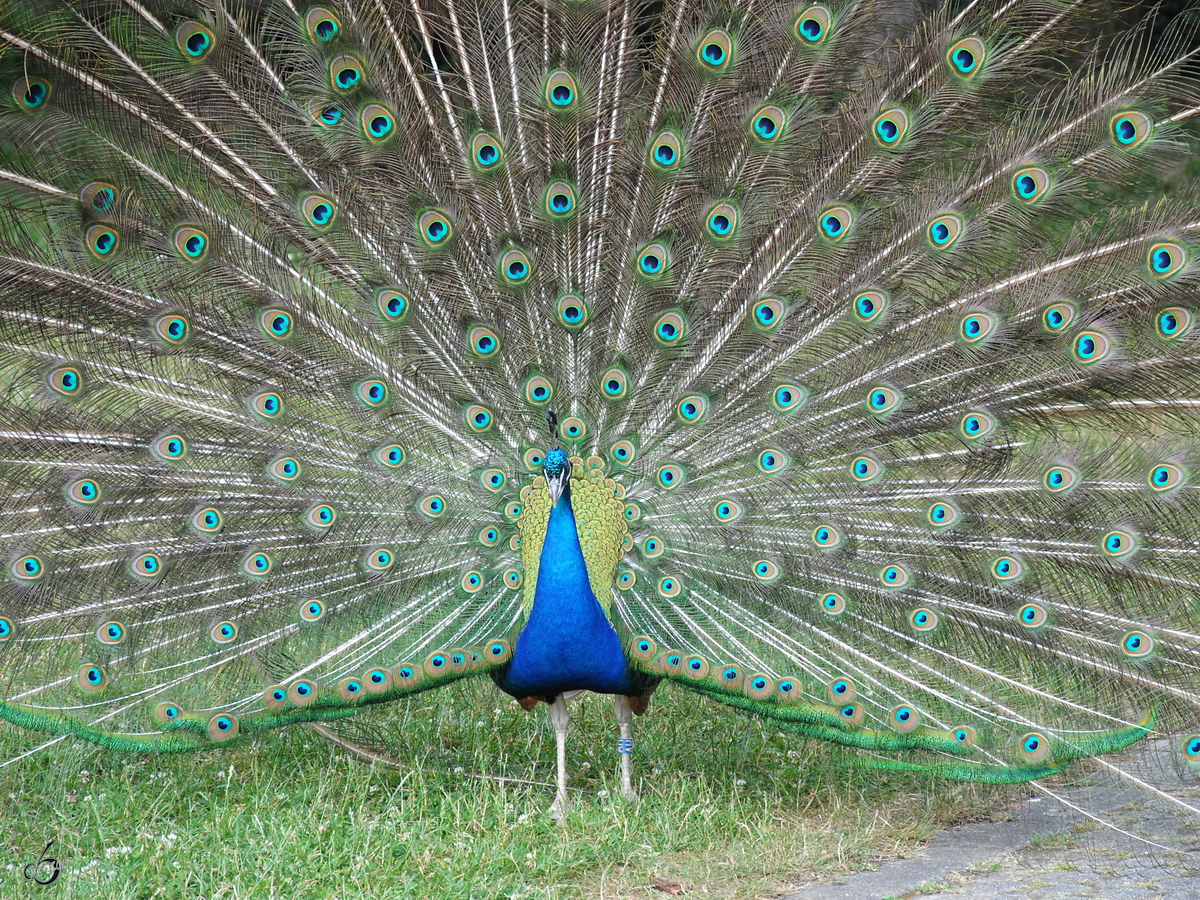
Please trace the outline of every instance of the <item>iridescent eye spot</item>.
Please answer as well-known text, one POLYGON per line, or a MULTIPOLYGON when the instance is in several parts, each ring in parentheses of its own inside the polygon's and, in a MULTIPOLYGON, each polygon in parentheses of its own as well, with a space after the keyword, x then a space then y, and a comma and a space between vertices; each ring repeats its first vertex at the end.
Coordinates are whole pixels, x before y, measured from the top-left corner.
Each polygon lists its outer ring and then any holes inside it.
POLYGON ((655 559, 662 556, 666 551, 665 542, 660 538, 656 536, 649 536, 643 539, 641 546, 641 551, 643 556, 648 559, 655 559))
POLYGON ((316 118, 319 124, 325 127, 331 128, 341 123, 342 117, 342 111, 339 106, 330 104, 321 106, 316 110, 316 118))
POLYGON ((614 443, 610 448, 610 454, 615 463, 625 465, 631 463, 635 457, 636 451, 635 447, 631 441, 624 439, 614 443))
POLYGON ((506 482, 505 474, 500 469, 489 469, 484 471, 480 475, 480 482, 483 487, 493 493, 502 490, 506 482))
POLYGON ((624 591, 632 588, 636 583, 636 574, 629 570, 622 570, 617 576, 617 582, 618 588, 624 591))
POLYGON ((502 575, 502 579, 506 587, 510 589, 515 590, 521 587, 523 580, 522 573, 516 569, 506 569, 502 575))
POLYGON ((97 481, 89 478, 84 478, 73 482, 66 487, 66 495, 68 500, 80 506, 87 507, 93 506, 100 500, 102 491, 97 481))
POLYGON ((783 384, 776 387, 772 394, 772 403, 779 412, 791 412, 799 408, 807 397, 807 393, 803 389, 791 384, 783 384))
POLYGON ((181 23, 177 28, 175 34, 176 45, 186 58, 192 60, 198 60, 207 55, 214 45, 215 39, 211 30, 203 23, 192 20, 188 20, 181 23))
POLYGON ((834 242, 844 239, 850 232, 853 220, 853 214, 849 208, 842 206, 835 206, 824 211, 819 217, 820 233, 827 239, 834 242))
POLYGON ((1121 650, 1127 656, 1133 658, 1144 658, 1152 654, 1155 649, 1155 641, 1150 635, 1142 631, 1131 631, 1124 635, 1121 641, 1121 650))
POLYGON ((978 74, 986 57, 986 46, 981 39, 975 36, 970 36, 960 40, 949 48, 946 58, 952 72, 956 75, 963 78, 971 78, 978 74))
POLYGON ((169 314, 156 318, 154 325, 155 336, 166 345, 176 345, 182 343, 188 338, 190 330, 187 319, 183 316, 178 314, 169 314))
POLYGON ((783 321, 786 308, 782 300, 772 298, 768 298, 755 303, 751 312, 751 324, 760 331, 769 333, 775 331, 783 321))
POLYGON ((1031 166, 1019 170, 1014 174, 1012 182, 1012 189, 1014 197, 1023 203, 1033 203, 1043 198, 1050 187, 1050 176, 1046 170, 1037 166, 1031 166))
POLYGON ((773 448, 762 450, 756 460, 756 466, 761 471, 770 474, 777 474, 787 468, 790 458, 780 450, 773 448))
POLYGON ((977 738, 975 730, 969 726, 959 726, 952 731, 952 735, 955 740, 962 745, 968 747, 972 747, 975 745, 977 738))
POLYGON ((550 72, 546 80, 545 97, 550 108, 557 112, 563 112, 572 108, 577 101, 578 93, 577 83, 570 73, 564 69, 557 69, 550 72))
POLYGON ((19 581, 36 581, 46 574, 46 567, 39 556, 22 556, 9 567, 9 572, 19 581))
POLYGON ((326 8, 316 7, 309 10, 305 16, 305 25, 307 33, 315 41, 324 43, 333 40, 338 34, 340 30, 340 20, 326 8))
POLYGON ((565 220, 571 218, 577 209, 577 200, 575 188, 570 182, 563 180, 556 180, 549 183, 544 193, 543 200, 543 208, 548 216, 553 220, 565 220))
POLYGON ((1047 470, 1043 478, 1043 484, 1050 492, 1055 493, 1067 490, 1077 483, 1079 476, 1074 470, 1066 466, 1054 466, 1047 470))
POLYGON ((1111 339, 1103 332, 1096 330, 1081 331, 1077 336, 1073 344, 1073 352, 1076 360, 1085 365, 1091 365, 1101 361, 1110 355, 1113 346, 1111 339))
POLYGON ((721 523, 730 524, 737 521, 742 515, 744 511, 742 505, 731 499, 723 499, 717 501, 712 508, 713 515, 716 520, 721 523))
POLYGON ((867 396, 867 405, 869 410, 876 415, 885 415, 895 409, 900 403, 901 398, 898 392, 886 386, 878 386, 871 389, 867 396))
POLYGON ((268 554, 259 552, 250 554, 243 560, 242 567, 243 573, 253 578, 263 578, 270 574, 274 565, 273 560, 268 554))
POLYGON ((431 247, 437 247, 445 245, 452 235, 452 228, 449 218, 439 210, 427 210, 418 216, 417 227, 417 232, 425 243, 431 247))
POLYGON ((353 90, 362 81, 364 74, 362 63, 354 56, 347 54, 342 54, 335 57, 329 64, 329 72, 332 86, 338 91, 347 92, 353 90))
POLYGON ((927 231, 928 239, 936 249, 946 249, 952 246, 958 238, 963 228, 963 220, 957 214, 948 213, 937 217, 929 225, 927 231))
POLYGON ((463 576, 460 582, 462 589, 468 593, 477 593, 484 585, 484 580, 482 574, 477 571, 470 571, 463 576))
POLYGON ((1025 605, 1020 608, 1017 615, 1018 621, 1022 626, 1028 629, 1037 629, 1043 626, 1047 623, 1049 616, 1047 610, 1043 607, 1037 604, 1030 603, 1025 605))
POLYGON ((1048 756, 1050 748, 1050 742, 1044 735, 1032 731, 1021 738, 1020 747, 1022 755, 1030 761, 1036 762, 1044 759, 1048 756))
POLYGON ((101 644, 113 645, 121 643, 126 638, 126 629, 120 622, 114 621, 109 621, 99 626, 95 633, 97 639, 101 644))
POLYGON ((324 531, 330 528, 336 522, 337 514, 335 510, 327 504, 319 504, 309 508, 305 513, 304 520, 306 525, 319 531, 324 531))
POLYGON ((1147 263, 1150 273, 1156 278, 1166 279, 1176 274, 1186 265, 1188 259, 1188 251, 1181 245, 1174 242, 1160 242, 1151 246, 1147 256, 1147 263))
POLYGON ((842 722, 848 725, 861 725, 863 718, 866 714, 861 706, 856 703, 848 703, 837 712, 842 718, 842 722))
POLYGON ((937 528, 947 527, 952 524, 958 519, 958 509, 949 503, 942 501, 937 501, 930 506, 927 512, 927 519, 931 525, 937 528))
POLYGON ((503 153, 499 141, 492 135, 486 132, 479 132, 472 137, 472 157, 475 164, 480 168, 485 170, 494 169, 503 159, 503 153))
POLYGON ((487 408, 477 404, 474 404, 467 407, 465 411, 466 422, 470 430, 477 433, 487 432, 493 424, 493 418, 491 412, 487 408))
POLYGON ((103 690, 108 684, 107 675, 100 666, 85 663, 79 668, 76 678, 77 685, 84 691, 93 692, 103 690))
POLYGON ((62 396, 71 397, 80 395, 83 390, 83 379, 78 369, 72 366, 62 366, 51 371, 47 377, 47 382, 54 391, 62 396))
POLYGON ((625 521, 632 523, 638 521, 642 515, 640 506, 636 503, 630 502, 625 504, 622 510, 622 515, 625 521))
POLYGON ((852 681, 843 677, 839 677, 829 682, 826 686, 827 695, 832 702, 836 704, 843 704, 854 699, 856 695, 856 688, 852 681))
POLYGON ((418 509, 425 515, 429 517, 434 518, 441 516, 445 511, 447 507, 445 498, 439 494, 429 494, 420 500, 418 504, 418 509))
POLYGON ((898 564, 894 564, 886 566, 880 570, 879 575, 880 581, 885 588, 895 589, 903 587, 909 583, 910 579, 910 574, 906 568, 898 564))
POLYGON ((184 438, 178 435, 167 435, 157 439, 151 447, 154 454, 165 461, 172 462, 178 461, 186 457, 188 453, 188 445, 184 438))
POLYGON ((218 510, 212 507, 206 507, 193 514, 191 521, 192 526, 203 534, 216 534, 223 528, 223 516, 218 510))
POLYGON ((355 393, 359 401, 367 408, 374 408, 384 405, 389 397, 389 392, 386 384, 376 380, 371 380, 358 383, 355 387, 355 393))
POLYGON ((674 131, 667 130, 662 132, 652 141, 649 153, 651 164, 661 172, 666 173, 675 170, 678 166, 683 154, 683 145, 678 135, 674 131))
POLYGON ((315 194, 310 194, 303 197, 301 201, 301 211, 309 225, 318 230, 328 229, 336 219, 336 208, 332 200, 315 194))
POLYGON ((646 278, 659 278, 668 270, 668 254, 666 246, 660 243, 653 243, 642 249, 637 256, 637 269, 640 275, 646 278))
POLYGON ((659 468, 657 474, 657 481, 660 486, 669 490, 677 488, 684 480, 684 473, 682 468, 673 464, 668 464, 659 468))
POLYGON ((832 15, 826 7, 819 5, 814 5, 803 10, 796 18, 794 28, 794 33, 803 46, 817 46, 826 40, 832 23, 832 15))
POLYGON ((665 347, 678 346, 684 337, 686 320, 681 312, 672 310, 661 315, 655 323, 653 329, 654 338, 659 344, 665 347))
POLYGON ((909 619, 911 625, 914 630, 918 632, 928 632, 932 631, 937 627, 939 620, 937 613, 932 610, 925 608, 920 608, 915 610, 910 614, 909 619))
POLYGON ((714 28, 707 32, 701 39, 697 47, 697 58, 705 70, 712 71, 719 71, 727 68, 732 61, 733 47, 733 38, 729 32, 720 28, 714 28))
POLYGON ((1023 572, 1023 566, 1021 562, 1015 558, 1007 556, 1003 556, 994 560, 991 565, 991 573, 998 581, 1011 581, 1020 577, 1023 572))
POLYGON ((1200 734, 1192 734, 1184 738, 1182 745, 1185 757, 1189 763, 1194 763, 1200 760, 1200 734))
POLYGON ((993 331, 996 320, 992 315, 982 312, 967 314, 960 322, 960 336, 968 343, 972 344, 979 343, 993 331))
POLYGON ((301 466, 298 460, 292 457, 282 457, 272 462, 268 467, 268 471, 270 475, 279 480, 286 483, 294 481, 301 475, 301 466))
POLYGON ((544 461, 544 455, 541 450, 534 448, 530 448, 525 451, 522 458, 525 467, 531 470, 540 471, 544 461))
POLYGON ((1151 488, 1158 492, 1171 490, 1183 484, 1185 479, 1185 472, 1180 467, 1170 463, 1161 463, 1150 470, 1147 480, 1151 488))
POLYGON ((210 630, 210 638, 214 643, 221 644, 228 644, 232 642, 237 638, 238 630, 236 624, 230 621, 223 621, 214 625, 210 630))
POLYGON ((165 701, 156 705, 154 714, 157 721, 161 724, 165 724, 177 719, 183 714, 183 710, 176 704, 169 701, 165 701))
POLYGON ((360 112, 360 122, 365 136, 370 142, 377 143, 384 141, 395 132, 395 119, 391 111, 380 103, 368 103, 363 106, 360 112))
POLYGON ((1143 112, 1132 110, 1116 113, 1110 120, 1110 131, 1112 138, 1119 148, 1131 149, 1144 143, 1152 134, 1154 125, 1153 120, 1143 112))
POLYGON ((575 330, 582 327, 587 322, 589 315, 589 308, 580 296, 575 294, 565 294, 560 296, 556 304, 556 313, 561 324, 570 330, 575 330))
POLYGON ((889 711, 889 723, 893 728, 902 733, 909 733, 915 730, 920 724, 920 716, 914 708, 906 704, 900 704, 889 711))
POLYGON ((1135 538, 1131 533, 1121 530, 1112 530, 1105 535, 1101 543, 1101 547, 1105 555, 1111 558, 1117 559, 1127 557, 1135 550, 1135 538))
POLYGON ((392 469, 399 467, 405 462, 406 456, 403 448, 397 444, 389 444, 376 449, 373 453, 375 460, 387 468, 392 469))
POLYGON ((368 551, 363 560, 367 569, 376 573, 388 571, 395 562, 395 555, 390 549, 377 547, 368 551))
POLYGON ((139 578, 152 579, 161 575, 163 568, 163 561, 161 557, 152 553, 145 553, 132 560, 130 564, 130 571, 139 578))
POLYGON ((833 616, 839 615, 845 611, 846 607, 846 601, 842 596, 836 593, 831 592, 825 594, 821 599, 821 608, 827 614, 833 616))
POLYGON ((854 459, 850 465, 850 475, 857 481, 861 483, 868 483, 876 479, 882 474, 883 468, 876 460, 870 457, 862 456, 854 459))
POLYGON ((115 229, 107 225, 96 224, 88 227, 85 232, 85 244, 90 252, 97 257, 102 259, 113 255, 119 246, 119 234, 115 229))
POLYGON ((1181 307, 1170 307, 1160 311, 1156 318, 1156 328, 1160 337, 1169 341, 1179 338, 1188 333, 1191 329, 1193 319, 1189 310, 1181 307))
POLYGON ((27 77, 21 77, 13 84, 12 95, 21 108, 27 111, 32 111, 42 108, 46 103, 50 95, 51 88, 47 81, 39 79, 31 80, 27 77))
POLYGON ((599 382, 602 395, 609 400, 617 400, 626 397, 628 385, 627 375, 621 367, 612 367, 602 374, 599 382))
POLYGON ((708 399, 700 395, 692 395, 682 399, 678 404, 676 410, 678 418, 686 424, 696 424, 702 421, 708 409, 708 399))
POLYGON ((752 570, 755 577, 759 580, 765 582, 772 582, 778 579, 781 573, 780 567, 772 560, 757 560, 753 565, 752 570))
POLYGON ((308 600, 300 604, 299 610, 299 614, 302 620, 309 622, 314 622, 319 620, 325 615, 326 609, 323 603, 317 600, 308 600))
POLYGON ((94 212, 103 214, 111 212, 117 203, 117 188, 108 182, 95 181, 87 184, 82 188, 79 195, 81 204, 94 212))
POLYGON ((820 525, 811 532, 811 538, 815 546, 824 549, 832 549, 838 546, 841 542, 842 538, 838 529, 831 525, 820 525))
POLYGON ((718 241, 728 239, 734 235, 738 219, 737 209, 730 201, 723 201, 710 208, 706 220, 706 225, 709 236, 713 239, 718 241))
POLYGON ((992 417, 982 412, 970 412, 961 419, 959 429, 961 434, 969 440, 981 439, 991 433, 996 428, 996 422, 992 417))
POLYGON ((511 522, 516 522, 520 517, 523 511, 522 505, 520 501, 511 501, 504 506, 504 516, 511 522))
POLYGON ((868 290, 857 295, 854 300, 853 305, 854 314, 860 322, 870 322, 878 319, 886 307, 887 303, 887 296, 880 291, 868 290))
POLYGON ((499 540, 499 533, 498 529, 492 526, 487 526, 480 531, 477 537, 480 543, 486 547, 491 547, 496 545, 499 540))
POLYGON ((769 144, 775 142, 783 133, 787 120, 787 116, 783 109, 777 106, 769 105, 761 108, 751 116, 751 132, 754 138, 761 144, 769 144))
POLYGON ((528 256, 524 251, 517 249, 512 249, 502 254, 499 265, 502 281, 507 284, 514 286, 524 284, 530 276, 532 269, 532 265, 528 256))
POLYGON ((881 112, 874 120, 872 130, 876 141, 883 147, 892 148, 899 145, 907 133, 909 126, 909 118, 907 113, 904 109, 897 107, 892 107, 881 112))
POLYGON ((679 595, 682 589, 680 582, 675 576, 665 576, 658 581, 658 591, 664 598, 673 598, 679 595))
POLYGON ((184 259, 194 261, 203 258, 209 247, 209 241, 207 235, 202 231, 192 226, 180 226, 174 233, 174 244, 177 251, 184 259))
POLYGON ((1065 301, 1059 301, 1045 309, 1042 319, 1045 328, 1052 333, 1059 333, 1066 329, 1075 318, 1076 310, 1073 304, 1065 301))
POLYGON ((586 425, 582 419, 578 417, 573 416, 565 419, 560 423, 559 433, 562 438, 568 441, 576 441, 581 440, 586 436, 587 430, 586 425))
POLYGON ((764 700, 771 696, 774 690, 774 683, 771 678, 763 674, 753 674, 748 677, 743 686, 744 692, 753 699, 758 700, 764 700))
POLYGON ((266 420, 271 420, 279 418, 285 410, 282 398, 274 392, 264 392, 250 398, 250 408, 259 417, 266 420))

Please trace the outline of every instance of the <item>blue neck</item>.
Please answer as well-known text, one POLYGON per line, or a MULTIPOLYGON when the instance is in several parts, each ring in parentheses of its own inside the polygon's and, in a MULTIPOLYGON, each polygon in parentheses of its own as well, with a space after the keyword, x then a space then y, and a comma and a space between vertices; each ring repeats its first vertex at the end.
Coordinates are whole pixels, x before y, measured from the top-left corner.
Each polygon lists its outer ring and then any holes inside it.
POLYGON ((621 642, 591 589, 568 494, 564 494, 552 510, 540 558, 534 601, 526 625, 518 637, 510 666, 501 679, 501 686, 516 696, 546 697, 572 690, 591 690, 603 693, 638 694, 632 684, 621 642))

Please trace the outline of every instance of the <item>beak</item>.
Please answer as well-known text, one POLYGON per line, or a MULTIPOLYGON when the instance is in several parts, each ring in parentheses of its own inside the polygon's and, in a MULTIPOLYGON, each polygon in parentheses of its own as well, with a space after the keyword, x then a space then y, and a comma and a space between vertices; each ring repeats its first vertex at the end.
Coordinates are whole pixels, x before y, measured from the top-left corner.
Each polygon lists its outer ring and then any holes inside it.
POLYGON ((552 507, 556 506, 559 500, 565 491, 567 480, 569 476, 569 472, 563 472, 555 476, 547 479, 547 483, 552 504, 552 507))

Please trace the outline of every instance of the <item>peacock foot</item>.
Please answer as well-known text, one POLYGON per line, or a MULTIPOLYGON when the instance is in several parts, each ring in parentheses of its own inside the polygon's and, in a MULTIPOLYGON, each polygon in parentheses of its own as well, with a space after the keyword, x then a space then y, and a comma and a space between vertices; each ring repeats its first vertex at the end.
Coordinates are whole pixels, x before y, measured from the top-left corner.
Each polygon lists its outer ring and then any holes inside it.
POLYGON ((559 825, 565 825, 567 814, 570 809, 570 800, 564 795, 558 795, 548 810, 550 817, 559 825))

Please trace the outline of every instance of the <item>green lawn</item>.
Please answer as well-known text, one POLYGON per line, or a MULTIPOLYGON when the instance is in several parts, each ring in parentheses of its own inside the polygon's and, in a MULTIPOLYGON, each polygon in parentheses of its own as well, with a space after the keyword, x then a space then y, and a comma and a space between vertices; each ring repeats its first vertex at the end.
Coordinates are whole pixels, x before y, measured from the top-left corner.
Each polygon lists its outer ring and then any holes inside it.
MULTIPOLYGON (((850 753, 785 735, 692 694, 665 687, 655 696, 649 714, 635 722, 635 781, 642 799, 633 805, 619 799, 612 703, 590 694, 571 702, 573 725, 568 747, 574 806, 565 829, 556 827, 545 813, 553 797, 554 741, 544 706, 529 715, 485 681, 476 680, 404 701, 366 721, 403 769, 366 765, 301 726, 246 746, 182 756, 128 757, 70 740, 0 770, 4 859, 0 864, 0 897, 142 898, 479 898, 607 898, 668 896, 651 885, 656 878, 709 898, 759 897, 816 873, 865 866, 881 855, 896 855, 948 823, 976 817, 1005 795, 998 789, 940 783, 849 767, 850 753), (63 868, 56 884, 41 888, 21 876, 51 838, 63 868)), ((34 745, 7 725, 0 730, 0 759, 34 745)))

